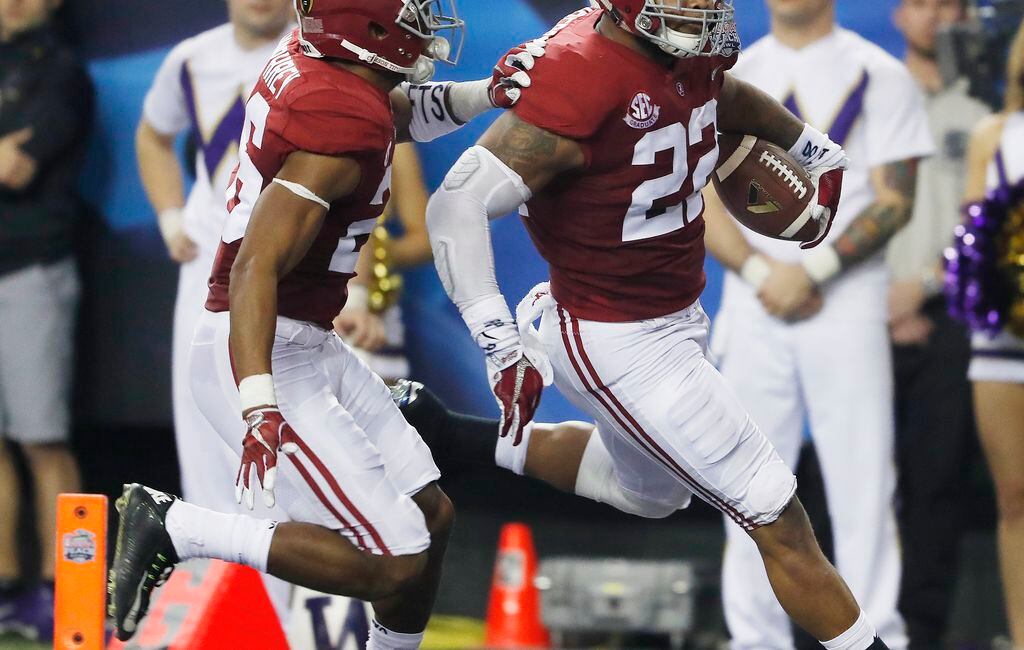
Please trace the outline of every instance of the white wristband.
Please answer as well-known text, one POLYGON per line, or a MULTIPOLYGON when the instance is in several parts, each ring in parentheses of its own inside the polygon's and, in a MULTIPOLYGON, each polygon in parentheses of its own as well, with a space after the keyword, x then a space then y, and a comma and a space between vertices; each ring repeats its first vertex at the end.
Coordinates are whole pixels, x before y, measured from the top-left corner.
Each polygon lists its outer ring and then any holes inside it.
POLYGON ((488 355, 495 354, 501 355, 505 351, 515 348, 521 345, 519 330, 503 296, 498 293, 487 297, 474 303, 462 312, 462 317, 475 341, 488 355), (485 331, 488 336, 481 336, 485 331))
POLYGON ((803 257, 802 264, 808 275, 817 285, 821 285, 839 273, 842 267, 841 261, 837 252, 832 246, 823 246, 814 249, 803 257))
POLYGON ((490 98, 490 92, 491 78, 474 81, 453 83, 449 90, 449 100, 453 117, 463 123, 467 123, 479 115, 494 108, 490 98))
POLYGON ((243 413, 253 408, 261 406, 277 406, 277 400, 272 375, 267 373, 245 377, 240 381, 238 387, 240 400, 243 413))
POLYGON ((159 229, 165 242, 169 242, 171 238, 179 234, 184 229, 183 220, 183 212, 182 208, 175 207, 162 210, 157 216, 159 229))
POLYGON ((797 142, 787 152, 808 172, 824 168, 837 168, 846 169, 849 165, 846 153, 839 144, 834 142, 825 134, 806 123, 804 128, 797 142))
POLYGON ((342 311, 346 311, 352 309, 364 310, 368 309, 369 303, 369 290, 366 285, 350 282, 348 285, 348 294, 347 299, 342 311))
POLYGON ((749 256, 740 269, 740 275, 746 283, 756 290, 759 290, 767 279, 771 272, 771 268, 766 259, 761 255, 756 253, 749 256))

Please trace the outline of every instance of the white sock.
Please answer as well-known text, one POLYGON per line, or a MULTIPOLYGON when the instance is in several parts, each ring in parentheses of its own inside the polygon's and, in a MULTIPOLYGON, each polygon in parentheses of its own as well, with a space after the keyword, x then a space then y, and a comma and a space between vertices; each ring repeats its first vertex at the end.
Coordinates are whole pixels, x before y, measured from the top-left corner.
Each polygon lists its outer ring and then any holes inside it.
POLYGON ((828 650, 865 650, 871 646, 876 636, 875 629, 867 619, 863 611, 861 611, 860 616, 850 629, 834 639, 827 641, 821 641, 822 645, 828 650))
POLYGON ((495 453, 495 461, 498 466, 512 471, 519 476, 523 474, 530 438, 534 424, 530 422, 524 428, 520 445, 513 446, 514 434, 498 438, 495 453))
POLYGON ((276 521, 261 519, 240 514, 227 514, 214 511, 179 500, 169 508, 166 518, 166 527, 176 551, 180 559, 199 558, 219 559, 245 565, 265 573, 272 538, 277 525, 276 521))
POLYGON ((424 636, 423 632, 414 634, 397 632, 387 629, 374 619, 371 623, 370 632, 366 650, 415 650, 419 648, 424 636))

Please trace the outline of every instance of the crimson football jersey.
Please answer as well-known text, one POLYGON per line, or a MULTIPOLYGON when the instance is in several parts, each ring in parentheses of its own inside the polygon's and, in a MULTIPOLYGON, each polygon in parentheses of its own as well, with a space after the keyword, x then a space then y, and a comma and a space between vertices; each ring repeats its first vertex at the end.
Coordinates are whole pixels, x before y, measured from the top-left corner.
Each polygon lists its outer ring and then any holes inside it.
POLYGON ((351 158, 361 165, 361 179, 358 187, 348 196, 332 203, 320 230, 305 257, 278 284, 278 315, 315 323, 328 329, 347 299, 347 281, 354 276, 358 256, 389 196, 395 127, 389 95, 358 76, 338 66, 302 55, 295 32, 285 38, 272 56, 246 104, 246 119, 240 142, 240 160, 227 191, 229 212, 211 277, 207 309, 215 312, 228 311, 230 270, 238 252, 254 206, 264 188, 271 183, 289 154, 296 151, 351 158))
POLYGON ((565 18, 549 34, 546 53, 530 72, 532 83, 513 110, 517 116, 528 123, 578 142, 586 155, 584 168, 561 176, 533 196, 521 210, 523 220, 540 253, 549 263, 552 292, 557 301, 579 318, 601 321, 630 321, 661 316, 683 309, 696 301, 705 286, 702 191, 717 163, 717 103, 726 70, 734 65, 735 57, 696 57, 676 60, 672 66, 660 64, 594 30, 602 11, 587 8, 565 18))

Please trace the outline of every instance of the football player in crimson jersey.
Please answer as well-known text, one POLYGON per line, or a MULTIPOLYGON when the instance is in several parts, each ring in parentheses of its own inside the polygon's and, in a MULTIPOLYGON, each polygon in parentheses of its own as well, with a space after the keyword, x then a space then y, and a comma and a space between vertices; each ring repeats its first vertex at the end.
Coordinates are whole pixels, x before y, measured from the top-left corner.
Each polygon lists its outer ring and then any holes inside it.
POLYGON ((145 614, 152 590, 166 579, 177 562, 194 556, 239 562, 308 588, 371 601, 376 615, 368 648, 417 648, 431 610, 452 517, 452 504, 435 483, 439 475, 427 448, 393 403, 387 388, 332 331, 331 321, 343 306, 363 246, 388 198, 394 142, 411 137, 422 142, 449 133, 487 109, 511 106, 529 80, 526 72, 540 51, 497 67, 492 78, 466 83, 428 83, 436 59, 454 63, 451 42, 441 34, 460 34, 463 26, 454 10, 438 0, 296 0, 299 28, 280 42, 247 103, 238 164, 227 191, 228 214, 210 281, 209 296, 194 337, 190 361, 193 392, 200 410, 232 450, 242 443, 235 498, 251 507, 258 489, 268 507, 278 503, 292 520, 283 523, 204 509, 139 484, 127 485, 116 506, 121 514, 115 557, 109 580, 110 609, 120 640, 130 639, 145 614), (226 399, 236 414, 221 407, 226 399))
POLYGON ((442 282, 486 356, 488 374, 502 413, 495 447, 480 443, 479 420, 462 427, 444 415, 434 423, 458 439, 447 446, 482 449, 479 459, 533 475, 640 516, 661 517, 687 505, 694 493, 725 513, 756 540, 777 597, 793 619, 830 649, 885 648, 842 579, 821 553, 795 491, 795 477, 743 409, 707 356, 708 321, 697 300, 704 287, 703 189, 718 160, 717 131, 751 134, 783 146, 811 173, 817 193, 808 210, 824 236, 837 206, 846 153, 826 136, 799 121, 772 98, 729 75, 738 48, 730 0, 601 0, 600 5, 568 16, 542 39, 547 52, 531 71, 532 84, 511 112, 505 113, 455 165, 428 205, 428 228, 442 282), (551 280, 529 292, 513 316, 496 283, 487 221, 518 208, 536 245, 549 264, 551 280), (531 426, 542 388, 552 378, 563 393, 595 419, 597 425, 531 426))

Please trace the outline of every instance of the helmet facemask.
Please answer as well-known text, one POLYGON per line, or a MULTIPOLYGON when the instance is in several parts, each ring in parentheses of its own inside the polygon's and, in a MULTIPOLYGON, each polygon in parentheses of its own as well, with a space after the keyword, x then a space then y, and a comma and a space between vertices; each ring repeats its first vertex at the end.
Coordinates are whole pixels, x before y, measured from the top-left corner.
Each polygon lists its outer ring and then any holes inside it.
POLYGON ((659 47, 664 52, 678 58, 698 56, 730 56, 739 49, 739 40, 736 32, 733 0, 717 0, 714 9, 701 9, 686 7, 687 0, 647 0, 635 21, 634 27, 636 32, 659 47))
POLYGON ((424 83, 433 77, 435 62, 439 61, 452 65, 456 65, 461 56, 465 33, 465 23, 458 15, 454 0, 406 0, 404 7, 395 23, 420 38, 426 43, 424 54, 420 55, 414 65, 405 72, 411 83, 424 83))

